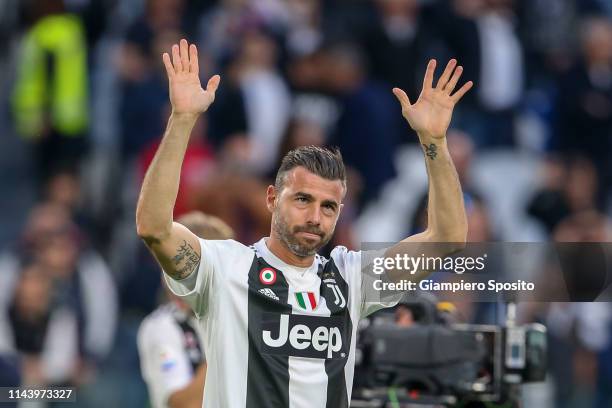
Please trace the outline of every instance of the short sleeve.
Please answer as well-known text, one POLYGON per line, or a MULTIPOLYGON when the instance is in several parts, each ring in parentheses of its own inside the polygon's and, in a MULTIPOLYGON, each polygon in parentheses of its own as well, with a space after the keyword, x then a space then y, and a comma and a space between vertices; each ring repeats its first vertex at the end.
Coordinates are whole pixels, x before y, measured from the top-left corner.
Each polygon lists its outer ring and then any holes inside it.
POLYGON ((360 318, 364 318, 373 313, 381 309, 395 306, 403 296, 403 291, 396 295, 386 296, 383 300, 381 292, 374 289, 374 277, 367 274, 362 266, 362 258, 369 259, 370 256, 376 256, 372 253, 366 253, 362 251, 350 251, 341 245, 333 249, 331 256, 338 267, 345 272, 346 278, 350 287, 350 294, 354 297, 356 306, 358 310, 360 318))
POLYGON ((223 260, 232 258, 232 253, 237 246, 243 246, 234 240, 205 240, 200 238, 201 258, 197 271, 186 278, 181 280, 176 280, 164 273, 165 280, 170 290, 177 296, 181 298, 189 304, 198 317, 205 315, 209 307, 211 288, 215 281, 223 278, 223 260))
POLYGON ((159 320, 151 321, 144 321, 139 331, 137 340, 143 378, 147 384, 151 399, 162 406, 166 405, 169 398, 173 393, 186 387, 190 382, 193 376, 193 370, 183 346, 181 336, 176 327, 159 320))

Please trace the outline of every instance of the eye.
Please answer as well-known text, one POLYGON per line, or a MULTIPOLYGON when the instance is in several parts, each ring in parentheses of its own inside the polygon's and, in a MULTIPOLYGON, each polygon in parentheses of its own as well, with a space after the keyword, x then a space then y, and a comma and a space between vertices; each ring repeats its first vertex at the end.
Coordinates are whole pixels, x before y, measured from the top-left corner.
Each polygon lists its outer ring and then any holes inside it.
POLYGON ((324 209, 331 213, 335 212, 335 207, 331 204, 324 204, 324 209))
POLYGON ((296 196, 296 201, 303 203, 307 203, 308 202, 307 198, 302 196, 298 196, 297 198, 296 196))

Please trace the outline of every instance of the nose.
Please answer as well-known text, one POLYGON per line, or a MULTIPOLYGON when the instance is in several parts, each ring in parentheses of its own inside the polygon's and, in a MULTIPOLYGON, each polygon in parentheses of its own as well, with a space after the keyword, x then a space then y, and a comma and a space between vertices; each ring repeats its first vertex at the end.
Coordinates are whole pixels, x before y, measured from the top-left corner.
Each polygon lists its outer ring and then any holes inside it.
POLYGON ((310 224, 316 225, 320 225, 321 217, 321 211, 319 207, 320 206, 313 206, 313 207, 309 213, 307 222, 310 224))

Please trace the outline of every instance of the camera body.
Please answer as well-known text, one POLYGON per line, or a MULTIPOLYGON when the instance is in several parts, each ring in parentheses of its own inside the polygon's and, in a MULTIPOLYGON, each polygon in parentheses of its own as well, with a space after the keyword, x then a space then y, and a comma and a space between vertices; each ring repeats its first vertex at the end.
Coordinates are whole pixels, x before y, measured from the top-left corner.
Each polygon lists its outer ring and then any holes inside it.
MULTIPOLYGON (((421 298, 403 302, 397 307, 407 307, 417 317, 411 327, 400 327, 391 322, 372 324, 363 331, 360 343, 361 359, 359 371, 367 379, 359 385, 368 389, 398 388, 405 391, 405 399, 413 403, 452 405, 460 401, 477 401, 502 402, 513 400, 517 385, 525 383, 544 381, 546 373, 546 328, 538 323, 516 326, 511 312, 507 313, 504 325, 486 325, 458 324, 449 321, 443 312, 438 310, 436 301, 430 298, 421 298)), ((514 310, 509 306, 506 310, 514 310)))

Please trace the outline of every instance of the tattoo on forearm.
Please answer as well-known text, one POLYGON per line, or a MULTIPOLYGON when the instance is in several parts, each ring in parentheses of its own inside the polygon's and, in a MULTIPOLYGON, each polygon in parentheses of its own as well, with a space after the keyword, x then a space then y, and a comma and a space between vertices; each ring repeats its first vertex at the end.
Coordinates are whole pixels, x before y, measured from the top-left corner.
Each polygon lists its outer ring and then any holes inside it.
POLYGON ((425 155, 431 159, 431 160, 435 160, 437 156, 437 145, 433 143, 429 144, 430 145, 422 144, 422 145, 425 150, 425 155))
POLYGON ((183 240, 183 243, 178 247, 176 255, 171 259, 176 268, 176 273, 174 274, 176 278, 181 279, 186 277, 190 275, 198 266, 201 258, 194 249, 187 241, 183 240))

